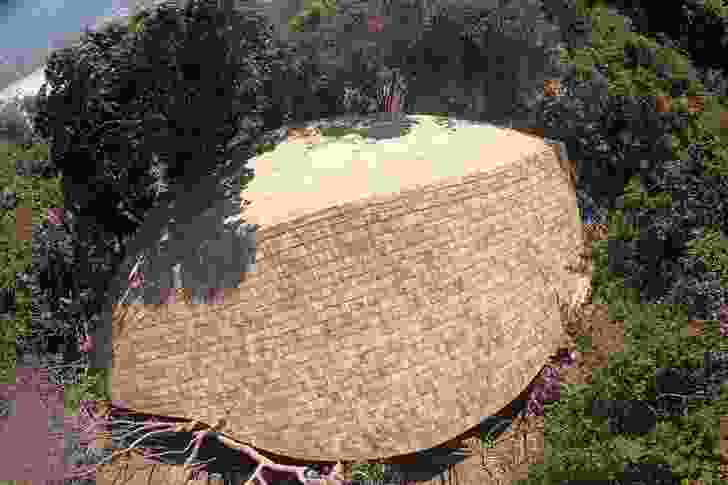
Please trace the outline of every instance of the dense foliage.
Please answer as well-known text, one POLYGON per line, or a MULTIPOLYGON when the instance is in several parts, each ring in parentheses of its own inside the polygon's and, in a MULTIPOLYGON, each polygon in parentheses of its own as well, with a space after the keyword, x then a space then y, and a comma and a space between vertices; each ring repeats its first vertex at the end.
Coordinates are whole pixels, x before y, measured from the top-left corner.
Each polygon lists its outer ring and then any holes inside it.
MULTIPOLYGON (((319 12, 314 23, 293 23, 299 34, 291 36, 298 42, 310 47, 310 52, 325 66, 345 67, 351 81, 362 77, 361 73, 378 66, 399 70, 406 81, 406 90, 409 94, 408 110, 429 111, 424 98, 447 98, 449 114, 489 121, 501 121, 512 114, 513 107, 519 97, 532 97, 546 79, 557 73, 557 55, 562 36, 558 27, 547 20, 538 1, 504 2, 442 2, 426 8, 416 2, 388 2, 379 9, 364 1, 338 1, 334 8, 319 12), (476 108, 471 101, 474 93, 488 99, 485 108, 476 108)), ((373 85, 364 83, 356 86, 371 97, 373 85)), ((311 17, 304 12, 297 20, 311 17)))
POLYGON ((144 29, 131 34, 124 25, 111 24, 101 32, 89 32, 80 47, 56 51, 49 60, 46 74, 49 90, 40 92, 38 112, 35 117, 36 131, 51 143, 51 159, 63 171, 66 182, 66 207, 81 217, 93 216, 107 231, 121 237, 131 233, 158 197, 149 187, 156 181, 150 173, 153 163, 166 166, 166 181, 190 184, 229 161, 225 145, 239 132, 244 115, 252 131, 260 125, 259 115, 270 102, 263 85, 275 54, 264 19, 252 13, 231 19, 237 36, 233 40, 221 34, 227 25, 222 12, 216 10, 216 1, 190 3, 182 13, 166 3, 144 19, 144 29), (86 188, 96 186, 95 193, 86 188))
POLYGON ((635 179, 631 187, 636 187, 621 200, 624 207, 623 216, 638 227, 638 236, 633 240, 616 239, 610 242, 611 268, 617 273, 623 275, 628 285, 641 290, 646 302, 686 305, 692 318, 717 319, 720 306, 728 302, 728 288, 726 276, 725 239, 728 213, 725 206, 728 195, 728 184, 725 177, 705 175, 704 150, 695 145, 689 150, 690 158, 665 164, 646 177, 650 191, 645 190, 635 179), (667 204, 660 205, 657 196, 648 197, 649 192, 670 195, 667 204))
POLYGON ((724 75, 728 70, 728 63, 725 58, 713 54, 728 47, 728 19, 725 14, 728 10, 723 2, 712 0, 688 0, 676 2, 630 1, 620 0, 612 0, 605 2, 589 2, 592 4, 605 3, 616 7, 621 14, 630 17, 637 31, 659 38, 663 44, 674 41, 674 48, 684 50, 696 66, 713 68, 722 70, 724 75))
POLYGON ((16 210, 20 208, 31 208, 34 223, 40 222, 40 214, 50 207, 59 207, 62 203, 62 191, 58 178, 50 176, 49 164, 40 162, 47 155, 47 151, 42 145, 26 148, 10 148, 6 145, 0 144, 0 160, 4 160, 0 167, 0 187, 3 187, 3 203, 0 209, 0 289, 14 296, 14 305, 11 304, 6 315, 9 319, 0 326, 0 382, 8 382, 12 377, 12 368, 7 364, 15 361, 16 356, 15 347, 18 335, 22 335, 29 330, 32 297, 19 279, 32 266, 31 240, 17 237, 16 225, 20 222, 16 210))

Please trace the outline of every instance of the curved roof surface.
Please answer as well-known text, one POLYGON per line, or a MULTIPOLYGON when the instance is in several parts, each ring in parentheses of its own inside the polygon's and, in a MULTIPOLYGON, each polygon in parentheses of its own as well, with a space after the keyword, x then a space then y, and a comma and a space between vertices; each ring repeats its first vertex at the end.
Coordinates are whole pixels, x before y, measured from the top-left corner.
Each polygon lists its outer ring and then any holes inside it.
MULTIPOLYGON (((420 137, 427 150, 411 146, 404 152, 384 143, 373 165, 344 147, 320 166, 297 151, 306 147, 282 147, 266 155, 297 153, 287 162, 256 160, 257 181, 243 196, 254 201, 246 215, 258 218, 256 271, 244 275, 236 288, 228 288, 223 304, 187 304, 181 301, 162 308, 131 304, 114 320, 112 398, 145 413, 197 419, 213 425, 219 417, 228 420, 227 434, 261 449, 289 457, 316 460, 358 460, 390 457, 432 448, 462 433, 503 408, 523 390, 555 351, 562 330, 558 305, 576 291, 576 277, 564 268, 575 262, 581 245, 581 228, 573 188, 553 149, 531 136, 485 129, 470 142, 454 135, 438 147, 436 133, 420 137), (294 185, 306 173, 321 190, 294 185), (350 170, 340 164, 348 158, 350 170), (276 184, 273 171, 281 170, 276 184)), ((209 231, 187 231, 190 237, 209 235, 209 231)))

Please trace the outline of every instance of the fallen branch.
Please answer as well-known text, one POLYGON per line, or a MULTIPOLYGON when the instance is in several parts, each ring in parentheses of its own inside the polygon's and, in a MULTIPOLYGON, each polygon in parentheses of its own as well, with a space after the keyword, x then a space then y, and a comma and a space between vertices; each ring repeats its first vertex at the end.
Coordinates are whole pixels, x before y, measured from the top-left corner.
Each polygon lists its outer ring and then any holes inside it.
MULTIPOLYGON (((181 423, 167 423, 149 419, 143 422, 111 416, 114 411, 120 411, 107 402, 99 403, 97 413, 90 413, 87 405, 82 407, 82 412, 78 415, 90 423, 78 425, 83 433, 89 434, 101 427, 110 427, 113 436, 123 440, 142 434, 128 445, 84 470, 82 467, 67 474, 66 478, 91 478, 101 466, 108 464, 115 459, 133 452, 140 453, 144 459, 164 463, 161 459, 164 455, 190 453, 182 466, 185 473, 181 480, 183 484, 189 482, 197 472, 206 471, 208 464, 215 461, 214 457, 204 461, 198 460, 204 438, 215 439, 228 448, 237 451, 253 460, 257 465, 253 474, 247 482, 251 485, 257 480, 263 485, 269 485, 263 475, 263 469, 281 474, 294 475, 303 485, 323 485, 330 484, 341 485, 345 482, 342 474, 343 466, 339 461, 329 473, 315 478, 308 478, 305 473, 309 467, 277 464, 261 454, 251 447, 225 436, 221 432, 227 421, 219 418, 211 428, 198 420, 181 423), (149 439, 168 433, 192 433, 192 438, 183 450, 164 450, 157 446, 150 446, 149 439)), ((129 409, 121 412, 129 414, 129 409)))

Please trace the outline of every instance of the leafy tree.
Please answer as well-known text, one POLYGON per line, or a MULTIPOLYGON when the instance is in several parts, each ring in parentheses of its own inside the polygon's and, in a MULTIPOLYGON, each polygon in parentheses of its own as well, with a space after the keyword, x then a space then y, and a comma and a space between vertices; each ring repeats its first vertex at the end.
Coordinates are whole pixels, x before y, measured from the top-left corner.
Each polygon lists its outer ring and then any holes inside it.
POLYGON ((592 24, 580 0, 544 0, 543 5, 547 20, 557 25, 562 34, 562 40, 565 48, 572 49, 578 49, 583 48, 591 44, 592 40, 592 24))
POLYGON ((149 15, 149 11, 143 10, 133 15, 129 20, 129 32, 140 33, 144 27, 144 21, 149 15))
MULTIPOLYGON (((443 95, 441 83, 447 74, 447 80, 463 85, 484 80, 489 115, 507 110, 505 106, 513 103, 516 87, 522 87, 527 79, 535 86, 542 82, 545 70, 547 75, 554 58, 550 53, 559 39, 558 29, 544 19, 539 2, 511 2, 506 6, 496 2, 478 2, 454 1, 442 2, 427 8, 420 2, 391 1, 376 9, 369 1, 336 1, 335 11, 312 24, 298 23, 300 33, 293 38, 310 48, 312 55, 318 56, 324 65, 335 66, 354 73, 384 71, 396 68, 404 75, 412 98, 443 95), (383 23, 377 26, 369 22, 375 19, 383 23), (527 64, 530 69, 524 70, 520 67, 527 64), (501 102, 503 107, 495 107, 496 102, 501 102), (514 80, 513 75, 523 78, 514 80), (482 79, 489 76, 496 79, 482 79)), ((371 96, 373 87, 367 85, 362 90, 371 96)), ((466 106, 469 100, 462 98, 460 104, 466 106)))
POLYGON ((456 5, 443 9, 434 20, 432 30, 423 35, 424 58, 418 70, 423 83, 427 71, 423 67, 431 63, 443 65, 439 70, 446 72, 454 72, 456 78, 475 88, 475 95, 484 99, 484 106, 477 109, 477 118, 497 122, 512 117, 521 99, 533 97, 542 89, 544 80, 553 77, 558 73, 558 60, 556 55, 561 37, 558 27, 547 21, 538 1, 520 0, 486 9, 478 9, 456 5), (441 32, 451 32, 452 43, 438 42, 441 32), (443 62, 450 58, 450 63, 443 62))
POLYGON ((376 91, 380 83, 377 74, 382 64, 373 55, 371 49, 379 45, 386 45, 388 40, 366 32, 366 20, 371 10, 369 2, 361 0, 344 2, 327 3, 325 9, 311 5, 289 21, 289 26, 293 32, 290 36, 292 42, 308 55, 332 77, 336 77, 349 90, 364 98, 359 104, 367 108, 355 110, 365 112, 374 111, 376 103, 376 91))
POLYGON ((659 40, 664 45, 683 50, 697 67, 718 69, 722 70, 724 75, 728 72, 728 63, 723 56, 715 56, 710 53, 728 47, 728 19, 724 3, 712 1, 694 0, 686 0, 671 2, 664 2, 609 0, 611 1, 588 2, 593 5, 602 4, 613 6, 622 14, 630 17, 636 30, 659 40))
POLYGON ((165 3, 143 17, 143 29, 130 34, 127 26, 112 24, 100 32, 87 33, 80 46, 55 52, 49 60, 46 72, 48 82, 39 96, 35 130, 52 141, 52 159, 68 180, 66 206, 80 216, 92 215, 108 231, 127 234, 135 228, 155 202, 155 194, 148 189, 157 181, 150 173, 153 163, 165 166, 169 183, 191 184, 231 162, 226 144, 238 134, 243 118, 247 118, 258 131, 262 129, 260 114, 272 105, 269 83, 276 53, 269 27, 262 16, 250 11, 237 11, 230 18, 217 8, 217 2, 200 0, 189 4, 181 11, 165 3))
POLYGON ((643 177, 645 203, 632 205, 625 202, 625 214, 639 230, 634 254, 626 257, 634 268, 626 274, 626 282, 634 288, 640 288, 647 303, 686 304, 690 318, 717 319, 720 306, 728 302, 728 291, 724 284, 728 266, 726 261, 724 237, 728 210, 725 202, 728 196, 724 177, 704 175, 706 150, 698 145, 692 145, 684 159, 668 161, 650 168, 643 177), (662 194, 670 195, 671 204, 662 207, 654 202, 662 194))

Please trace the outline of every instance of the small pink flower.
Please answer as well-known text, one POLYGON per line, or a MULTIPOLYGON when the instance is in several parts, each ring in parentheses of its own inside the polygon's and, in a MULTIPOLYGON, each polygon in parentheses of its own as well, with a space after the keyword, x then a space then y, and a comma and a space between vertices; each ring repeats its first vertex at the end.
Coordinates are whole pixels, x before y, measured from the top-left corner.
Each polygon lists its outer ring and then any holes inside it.
POLYGON ((384 17, 380 16, 373 16, 368 18, 367 25, 368 23, 368 31, 371 33, 378 33, 382 31, 384 27, 384 17))
POLYGON ((389 101, 387 108, 386 106, 386 111, 389 112, 396 113, 400 112, 400 95, 395 93, 389 101))
POLYGON ((162 304, 170 304, 174 303, 175 299, 176 293, 174 288, 161 288, 160 291, 160 299, 162 304))
POLYGON ((532 399, 528 402, 527 407, 528 412, 533 415, 539 416, 543 416, 544 412, 544 406, 541 402, 532 399))
POLYGON ((576 359, 577 355, 573 350, 571 351, 565 348, 559 348, 556 357, 557 363, 562 366, 569 367, 575 364, 576 359))
POLYGON ((93 338, 92 336, 90 336, 83 338, 83 336, 80 340, 80 344, 79 347, 80 351, 86 353, 90 352, 93 348, 94 347, 93 338))
POLYGON ((546 381, 558 379, 560 377, 560 373, 559 369, 552 366, 546 366, 543 370, 541 375, 542 379, 546 381))
POLYGON ((63 209, 59 208, 48 208, 48 219, 50 223, 57 226, 63 224, 64 220, 64 213, 63 209))
POLYGON ((196 470, 192 472, 192 480, 197 480, 206 481, 208 477, 208 475, 206 471, 202 470, 196 470))
POLYGON ((721 322, 723 322, 728 323, 728 305, 722 305, 719 310, 719 318, 721 322))
POLYGON ((222 304, 224 300, 224 291, 220 288, 209 288, 209 297, 208 301, 212 304, 222 304))
POLYGON ((136 289, 142 287, 144 283, 144 278, 142 273, 135 268, 130 274, 128 279, 130 287, 136 289))

